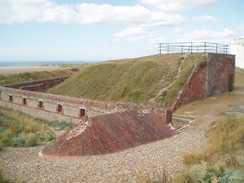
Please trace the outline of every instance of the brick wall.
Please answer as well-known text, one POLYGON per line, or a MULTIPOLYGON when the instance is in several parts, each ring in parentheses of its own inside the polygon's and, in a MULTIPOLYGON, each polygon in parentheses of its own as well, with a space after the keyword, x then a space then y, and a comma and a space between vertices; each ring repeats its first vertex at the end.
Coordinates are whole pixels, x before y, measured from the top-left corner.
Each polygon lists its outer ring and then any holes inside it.
POLYGON ((151 111, 158 115, 162 121, 167 123, 171 122, 171 117, 172 115, 170 110, 157 107, 131 103, 121 102, 111 103, 85 99, 56 95, 37 92, 23 90, 5 87, 0 87, 0 106, 12 108, 26 113, 36 117, 42 118, 48 120, 54 120, 70 122, 77 123, 85 120, 88 118, 97 116, 116 112, 120 112, 128 110, 139 111, 151 111))
POLYGON ((183 88, 179 93, 177 99, 171 107, 172 110, 176 110, 179 107, 191 101, 205 97, 225 92, 232 91, 234 87, 235 62, 235 56, 227 54, 219 54, 207 53, 207 60, 199 62, 193 69, 188 80, 183 88))
POLYGON ((49 88, 53 87, 62 82, 68 78, 68 76, 63 76, 65 77, 58 77, 47 79, 40 80, 34 81, 30 81, 22 83, 13 84, 9 85, 5 85, 5 87, 7 87, 19 89, 31 91, 44 91, 48 89, 49 88))

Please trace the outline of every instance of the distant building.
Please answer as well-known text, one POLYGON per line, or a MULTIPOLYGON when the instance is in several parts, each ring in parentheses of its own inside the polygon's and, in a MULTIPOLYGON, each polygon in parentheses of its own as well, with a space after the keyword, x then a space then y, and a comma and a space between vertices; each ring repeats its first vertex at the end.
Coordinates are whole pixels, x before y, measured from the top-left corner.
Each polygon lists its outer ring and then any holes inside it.
POLYGON ((237 39, 232 39, 231 42, 231 46, 230 50, 231 54, 236 55, 235 62, 236 60, 236 66, 241 68, 244 69, 244 38, 235 38, 237 39))

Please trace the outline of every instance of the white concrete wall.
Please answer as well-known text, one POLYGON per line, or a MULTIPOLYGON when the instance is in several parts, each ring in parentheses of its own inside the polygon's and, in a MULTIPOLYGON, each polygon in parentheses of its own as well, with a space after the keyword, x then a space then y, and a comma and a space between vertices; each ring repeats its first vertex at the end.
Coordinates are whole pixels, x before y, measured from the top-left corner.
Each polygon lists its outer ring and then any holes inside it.
POLYGON ((244 69, 244 38, 239 38, 235 39, 232 39, 231 41, 231 45, 230 50, 231 54, 236 55, 236 59, 235 57, 236 62, 236 66, 241 68, 244 69))

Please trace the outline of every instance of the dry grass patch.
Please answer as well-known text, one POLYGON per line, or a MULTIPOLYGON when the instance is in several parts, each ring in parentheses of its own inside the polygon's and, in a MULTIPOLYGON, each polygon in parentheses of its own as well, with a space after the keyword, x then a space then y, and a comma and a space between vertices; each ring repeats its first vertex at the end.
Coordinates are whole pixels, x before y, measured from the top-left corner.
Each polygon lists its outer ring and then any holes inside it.
MULTIPOLYGON (((242 117, 238 117, 228 118, 224 120, 218 121, 215 122, 215 128, 209 132, 208 133, 208 144, 206 148, 200 153, 191 153, 186 155, 184 159, 184 162, 189 165, 190 164, 195 164, 199 163, 203 161, 210 162, 212 162, 214 157, 215 158, 226 154, 235 154, 235 152, 242 151, 244 154, 244 116, 240 116, 242 117)), ((235 161, 234 160, 233 156, 232 158, 232 162, 230 158, 229 160, 229 164, 236 164, 234 163, 230 163, 235 161)))

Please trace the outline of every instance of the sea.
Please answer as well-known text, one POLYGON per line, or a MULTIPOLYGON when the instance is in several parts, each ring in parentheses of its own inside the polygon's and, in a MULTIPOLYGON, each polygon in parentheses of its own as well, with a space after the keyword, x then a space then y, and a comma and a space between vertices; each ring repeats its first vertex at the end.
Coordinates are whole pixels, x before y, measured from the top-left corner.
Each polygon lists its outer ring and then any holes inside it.
POLYGON ((92 63, 96 63, 100 61, 35 61, 31 62, 33 61, 23 62, 19 61, 17 62, 11 61, 9 62, 0 62, 0 67, 12 67, 29 66, 35 66, 48 65, 53 66, 51 65, 66 64, 77 64, 92 63))

